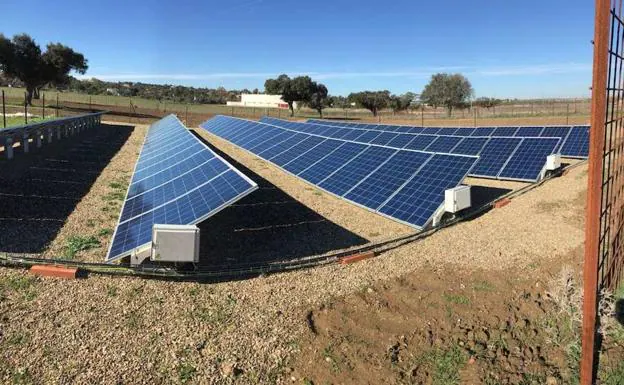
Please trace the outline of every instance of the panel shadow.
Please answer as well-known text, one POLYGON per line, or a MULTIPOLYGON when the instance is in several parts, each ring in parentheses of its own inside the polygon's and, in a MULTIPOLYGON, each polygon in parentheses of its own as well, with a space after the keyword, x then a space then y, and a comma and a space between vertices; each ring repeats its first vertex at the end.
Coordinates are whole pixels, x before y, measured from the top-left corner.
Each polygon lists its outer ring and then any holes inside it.
POLYGON ((20 147, 15 148, 15 158, 11 160, 0 160, 0 252, 40 254, 56 236, 78 203, 89 191, 101 172, 125 143, 133 131, 135 127, 124 125, 101 124, 99 128, 88 130, 71 137, 56 139, 51 143, 44 142, 43 147, 36 149, 34 143, 30 143, 31 152, 25 155, 20 147))
POLYGON ((301 203, 262 177, 213 146, 200 136, 193 132, 205 144, 258 184, 259 189, 200 224, 201 233, 200 266, 211 268, 218 266, 241 266, 286 261, 325 253, 331 251, 366 244, 367 240, 334 223, 301 203))

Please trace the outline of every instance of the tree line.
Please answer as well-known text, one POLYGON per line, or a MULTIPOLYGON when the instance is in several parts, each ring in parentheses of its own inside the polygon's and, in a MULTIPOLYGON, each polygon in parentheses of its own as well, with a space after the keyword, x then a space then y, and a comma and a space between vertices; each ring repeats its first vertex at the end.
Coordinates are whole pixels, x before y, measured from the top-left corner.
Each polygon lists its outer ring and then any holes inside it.
MULTIPOLYGON (((32 98, 39 98, 39 93, 42 88, 47 87, 95 95, 111 95, 151 99, 181 103, 214 104, 224 104, 228 101, 238 101, 241 94, 254 93, 279 94, 288 105, 292 116, 296 102, 298 108, 304 106, 317 111, 322 118, 324 108, 349 108, 354 106, 369 109, 375 117, 381 109, 390 109, 396 112, 419 108, 424 104, 436 107, 445 107, 450 115, 454 109, 466 108, 471 105, 474 93, 472 85, 464 75, 442 73, 434 74, 418 98, 416 94, 410 92, 400 95, 394 95, 387 91, 365 91, 352 93, 347 96, 332 96, 325 85, 315 81, 308 76, 299 76, 292 78, 285 74, 265 80, 263 92, 257 89, 227 90, 223 87, 215 88, 199 88, 176 85, 164 85, 135 82, 110 82, 94 79, 79 80, 69 74, 72 73, 85 74, 88 68, 88 62, 84 55, 60 43, 48 43, 44 51, 28 34, 19 34, 10 39, 0 33, 0 86, 12 85, 26 88, 25 104, 32 104, 32 98)), ((473 101, 478 107, 491 108, 503 102, 499 99, 483 97, 473 101)))

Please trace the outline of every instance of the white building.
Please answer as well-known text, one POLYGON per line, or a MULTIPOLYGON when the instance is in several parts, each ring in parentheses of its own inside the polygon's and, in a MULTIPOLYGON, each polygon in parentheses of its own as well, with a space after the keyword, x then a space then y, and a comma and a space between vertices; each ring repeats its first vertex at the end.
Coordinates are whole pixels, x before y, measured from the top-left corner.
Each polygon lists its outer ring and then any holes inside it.
MULTIPOLYGON (((228 101, 226 105, 231 106, 257 107, 261 108, 281 108, 286 109, 288 108, 288 104, 282 100, 281 95, 253 94, 241 94, 241 101, 228 101)), ((292 107, 296 108, 296 101, 292 107)))

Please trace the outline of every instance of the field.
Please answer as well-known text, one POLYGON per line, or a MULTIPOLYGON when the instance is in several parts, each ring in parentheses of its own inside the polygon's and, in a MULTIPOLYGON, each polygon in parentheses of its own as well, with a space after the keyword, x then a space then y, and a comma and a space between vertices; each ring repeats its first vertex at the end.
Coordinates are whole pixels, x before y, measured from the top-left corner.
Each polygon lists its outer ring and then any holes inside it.
MULTIPOLYGON (((425 125, 429 126, 462 125, 475 125, 521 124, 516 122, 527 124, 587 124, 589 120, 589 101, 585 99, 557 99, 555 100, 531 100, 510 102, 490 109, 476 107, 472 110, 457 110, 449 117, 444 109, 427 107, 423 111, 419 110, 397 113, 390 111, 381 111, 378 117, 373 117, 369 111, 355 108, 346 109, 330 108, 324 110, 324 117, 334 119, 359 120, 370 122, 391 122, 395 124, 425 125)), ((246 107, 231 107, 223 105, 191 104, 184 104, 146 99, 106 95, 90 95, 68 92, 44 91, 46 108, 51 110, 57 108, 57 102, 63 116, 63 111, 100 109, 113 111, 108 120, 128 121, 131 117, 133 122, 147 123, 155 118, 161 117, 169 113, 175 113, 190 125, 196 125, 216 114, 235 116, 258 120, 263 116, 286 118, 290 115, 288 110, 246 107)), ((23 112, 23 89, 0 87, 5 92, 10 112, 23 112)), ((318 112, 305 108, 295 111, 295 119, 319 118, 318 112)), ((36 114, 41 114, 43 99, 33 101, 32 111, 36 114)))
MULTIPOLYGON (((579 162, 568 174, 551 180, 514 198, 511 204, 437 232, 425 238, 384 252, 376 258, 350 265, 332 264, 311 269, 219 282, 185 282, 96 275, 73 281, 36 278, 19 269, 0 268, 0 377, 3 383, 161 383, 276 383, 315 384, 336 383, 533 384, 574 383, 578 375, 580 286, 587 165, 579 162)), ((100 263, 105 254, 147 126, 141 124, 108 122, 101 128, 52 145, 39 152, 17 158, 12 162, 0 161, 1 192, 5 210, 0 217, 0 243, 7 252, 100 263)), ((202 224, 202 259, 225 258, 235 264, 254 259, 273 260, 316 255, 409 234, 412 229, 333 198, 201 129, 195 132, 260 185, 260 190, 202 224)), ((614 322, 607 324, 600 373, 603 383, 616 384, 624 380, 624 327, 614 322)), ((489 181, 471 178, 466 182, 495 196, 524 187, 524 183, 489 181)))

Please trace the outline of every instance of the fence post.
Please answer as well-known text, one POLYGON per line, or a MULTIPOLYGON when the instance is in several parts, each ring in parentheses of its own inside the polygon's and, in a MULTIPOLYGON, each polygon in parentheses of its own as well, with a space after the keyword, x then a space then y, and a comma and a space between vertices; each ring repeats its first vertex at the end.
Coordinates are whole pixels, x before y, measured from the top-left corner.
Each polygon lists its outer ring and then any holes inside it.
POLYGON ((474 127, 477 127, 477 124, 478 110, 476 106, 474 109, 474 127))
POLYGON ((569 125, 569 111, 570 107, 569 103, 567 103, 566 112, 566 125, 569 125))
MULTIPOLYGON (((591 123, 589 149, 588 168, 587 202, 585 228, 585 243, 583 273, 583 291, 582 342, 580 368, 580 385, 591 385, 594 381, 594 375, 597 322, 598 268, 598 256, 600 252, 600 241, 603 170, 602 163, 605 131, 607 92, 607 72, 609 68, 609 26, 610 0, 597 0, 595 4, 593 70, 591 109, 591 123)), ((618 83, 613 87, 620 87, 618 83)))
POLYGON ((6 91, 2 90, 2 105, 3 123, 3 128, 6 128, 7 124, 6 123, 6 116, 5 99, 5 92, 6 91))
POLYGON ((57 91, 56 96, 56 107, 55 116, 58 117, 59 115, 59 96, 57 91))
POLYGON ((45 121, 45 93, 42 93, 42 117, 45 121))
POLYGON ((186 105, 185 114, 185 124, 188 126, 189 125, 188 120, 188 105, 186 105))
POLYGON ((28 124, 28 102, 27 93, 25 93, 24 111, 24 118, 25 124, 28 124))
POLYGON ((421 127, 424 127, 424 104, 421 104, 421 127))

